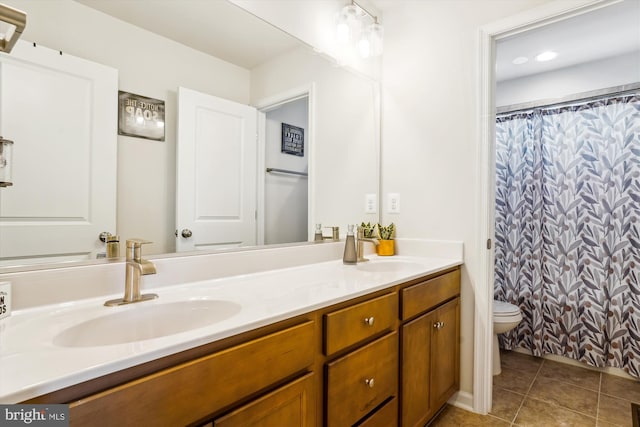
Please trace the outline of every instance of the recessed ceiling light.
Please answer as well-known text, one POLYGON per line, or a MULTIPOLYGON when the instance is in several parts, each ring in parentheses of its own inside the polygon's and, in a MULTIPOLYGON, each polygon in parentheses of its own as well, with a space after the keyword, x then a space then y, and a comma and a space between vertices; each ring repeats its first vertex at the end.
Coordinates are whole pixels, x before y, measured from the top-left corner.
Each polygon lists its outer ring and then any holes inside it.
POLYGON ((520 65, 525 63, 528 62, 529 59, 527 57, 521 56, 514 59, 513 59, 512 63, 515 65, 520 65))
POLYGON ((551 51, 546 51, 537 55, 535 59, 540 62, 548 61, 553 59, 557 57, 559 55, 555 52, 551 51))

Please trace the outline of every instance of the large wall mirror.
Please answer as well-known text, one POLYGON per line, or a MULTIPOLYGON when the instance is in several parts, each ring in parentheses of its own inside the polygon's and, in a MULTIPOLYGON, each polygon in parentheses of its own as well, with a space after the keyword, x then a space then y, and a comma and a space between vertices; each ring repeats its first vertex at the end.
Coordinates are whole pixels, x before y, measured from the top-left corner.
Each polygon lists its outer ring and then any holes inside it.
MULTIPOLYGON (((257 144, 255 213, 257 220, 255 238, 245 243, 232 242, 226 247, 305 242, 313 235, 314 225, 340 226, 343 235, 347 224, 378 220, 378 212, 365 212, 365 197, 379 193, 379 86, 376 80, 339 66, 307 45, 228 1, 154 0, 1 0, 6 4, 27 12, 27 27, 22 37, 23 45, 45 48, 117 70, 118 90, 165 101, 165 138, 162 142, 117 134, 117 166, 111 172, 116 182, 115 230, 102 230, 120 235, 122 253, 124 239, 138 237, 154 242, 145 248, 145 254, 167 254, 180 250, 182 225, 176 223, 177 148, 180 143, 178 125, 179 88, 253 107, 257 112, 257 126, 266 133, 257 144), (281 123, 305 130, 304 164, 299 153, 281 153, 281 123), (278 143, 276 156, 285 156, 282 164, 266 151, 269 137, 278 143), (271 174, 265 170, 272 167, 303 173, 299 175, 271 174), (267 206, 274 199, 281 204, 267 206)), ((97 258, 106 249, 97 234, 85 251, 67 251, 71 256, 60 253, 43 257, 35 263, 51 267, 71 262, 106 262, 97 258)), ((0 269, 31 269, 34 263, 0 252, 0 269)), ((3 200, 9 203, 0 193, 0 226, 17 219, 2 217, 3 200)), ((229 182, 220 174, 211 185, 221 189, 229 182)), ((42 232, 32 241, 57 239, 62 237, 42 232)), ((0 239, 20 241, 19 237, 0 230, 0 239)), ((20 141, 15 140, 14 153, 16 158, 21 154, 20 141)))

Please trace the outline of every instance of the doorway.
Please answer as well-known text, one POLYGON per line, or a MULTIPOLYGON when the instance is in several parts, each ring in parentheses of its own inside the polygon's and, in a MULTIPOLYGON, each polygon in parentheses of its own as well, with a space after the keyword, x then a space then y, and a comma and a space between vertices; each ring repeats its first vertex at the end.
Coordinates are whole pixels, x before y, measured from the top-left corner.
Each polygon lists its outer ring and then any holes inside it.
POLYGON ((265 163, 264 176, 264 244, 280 244, 306 241, 308 234, 308 172, 309 160, 308 116, 309 112, 308 95, 276 105, 264 111, 264 159, 265 163))
POLYGON ((257 244, 283 244, 308 241, 313 238, 314 210, 315 133, 314 120, 315 86, 313 82, 257 101, 255 105, 258 111, 257 210, 257 244))
POLYGON ((526 12, 480 28, 480 59, 478 79, 479 91, 479 102, 478 129, 480 133, 480 141, 478 145, 477 168, 479 175, 475 190, 479 196, 477 204, 479 241, 484 243, 478 246, 478 282, 476 288, 476 305, 474 335, 474 382, 473 407, 476 412, 485 413, 491 408, 492 386, 492 355, 493 319, 492 303, 493 299, 493 272, 494 258, 492 244, 494 233, 494 202, 495 198, 494 181, 495 170, 494 159, 495 122, 496 114, 495 81, 495 63, 496 41, 546 25, 595 10, 616 3, 610 0, 594 1, 585 0, 578 6, 569 6, 563 2, 551 2, 526 12))

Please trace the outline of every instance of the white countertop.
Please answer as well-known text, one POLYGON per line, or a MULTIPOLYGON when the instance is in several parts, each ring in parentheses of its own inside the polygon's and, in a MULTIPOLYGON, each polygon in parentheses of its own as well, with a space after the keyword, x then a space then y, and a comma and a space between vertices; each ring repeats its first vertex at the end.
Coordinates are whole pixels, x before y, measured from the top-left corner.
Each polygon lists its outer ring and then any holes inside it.
MULTIPOLYGON (((118 307, 103 307, 104 300, 121 297, 122 294, 14 311, 11 316, 0 321, 0 403, 16 403, 143 363, 319 309, 461 264, 461 260, 423 257, 395 256, 393 261, 407 261, 393 271, 370 272, 362 270, 361 266, 346 266, 340 260, 218 279, 200 281, 154 289, 144 289, 144 293, 153 292, 159 294, 159 299, 118 307), (229 318, 206 326, 167 336, 128 343, 86 347, 65 347, 54 344, 54 337, 70 327, 90 319, 147 306, 195 299, 229 301, 240 305, 241 309, 229 318)), ((372 263, 390 261, 384 257, 371 256, 372 263)))

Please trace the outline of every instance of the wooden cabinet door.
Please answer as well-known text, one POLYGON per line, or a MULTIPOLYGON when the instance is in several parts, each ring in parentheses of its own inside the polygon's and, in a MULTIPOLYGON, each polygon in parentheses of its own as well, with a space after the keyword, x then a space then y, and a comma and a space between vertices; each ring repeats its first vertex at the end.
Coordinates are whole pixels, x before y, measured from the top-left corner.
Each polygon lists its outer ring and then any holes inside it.
POLYGON ((310 373, 254 401, 249 403, 214 421, 214 427, 243 427, 247 426, 258 427, 280 427, 284 426, 299 427, 310 427, 315 425, 315 399, 313 373, 310 373))
POLYGON ((402 422, 403 427, 423 426, 452 395, 459 387, 459 297, 440 307, 417 318, 402 327, 402 376, 401 380, 402 422))
POLYGON ((433 316, 427 313, 402 326, 402 357, 401 384, 401 425, 405 427, 424 426, 431 412, 430 383, 431 336, 432 332, 433 316))
POLYGON ((459 298, 456 298, 436 310, 430 314, 432 324, 430 328, 431 334, 431 407, 436 410, 440 408, 453 394, 459 387, 459 298))

